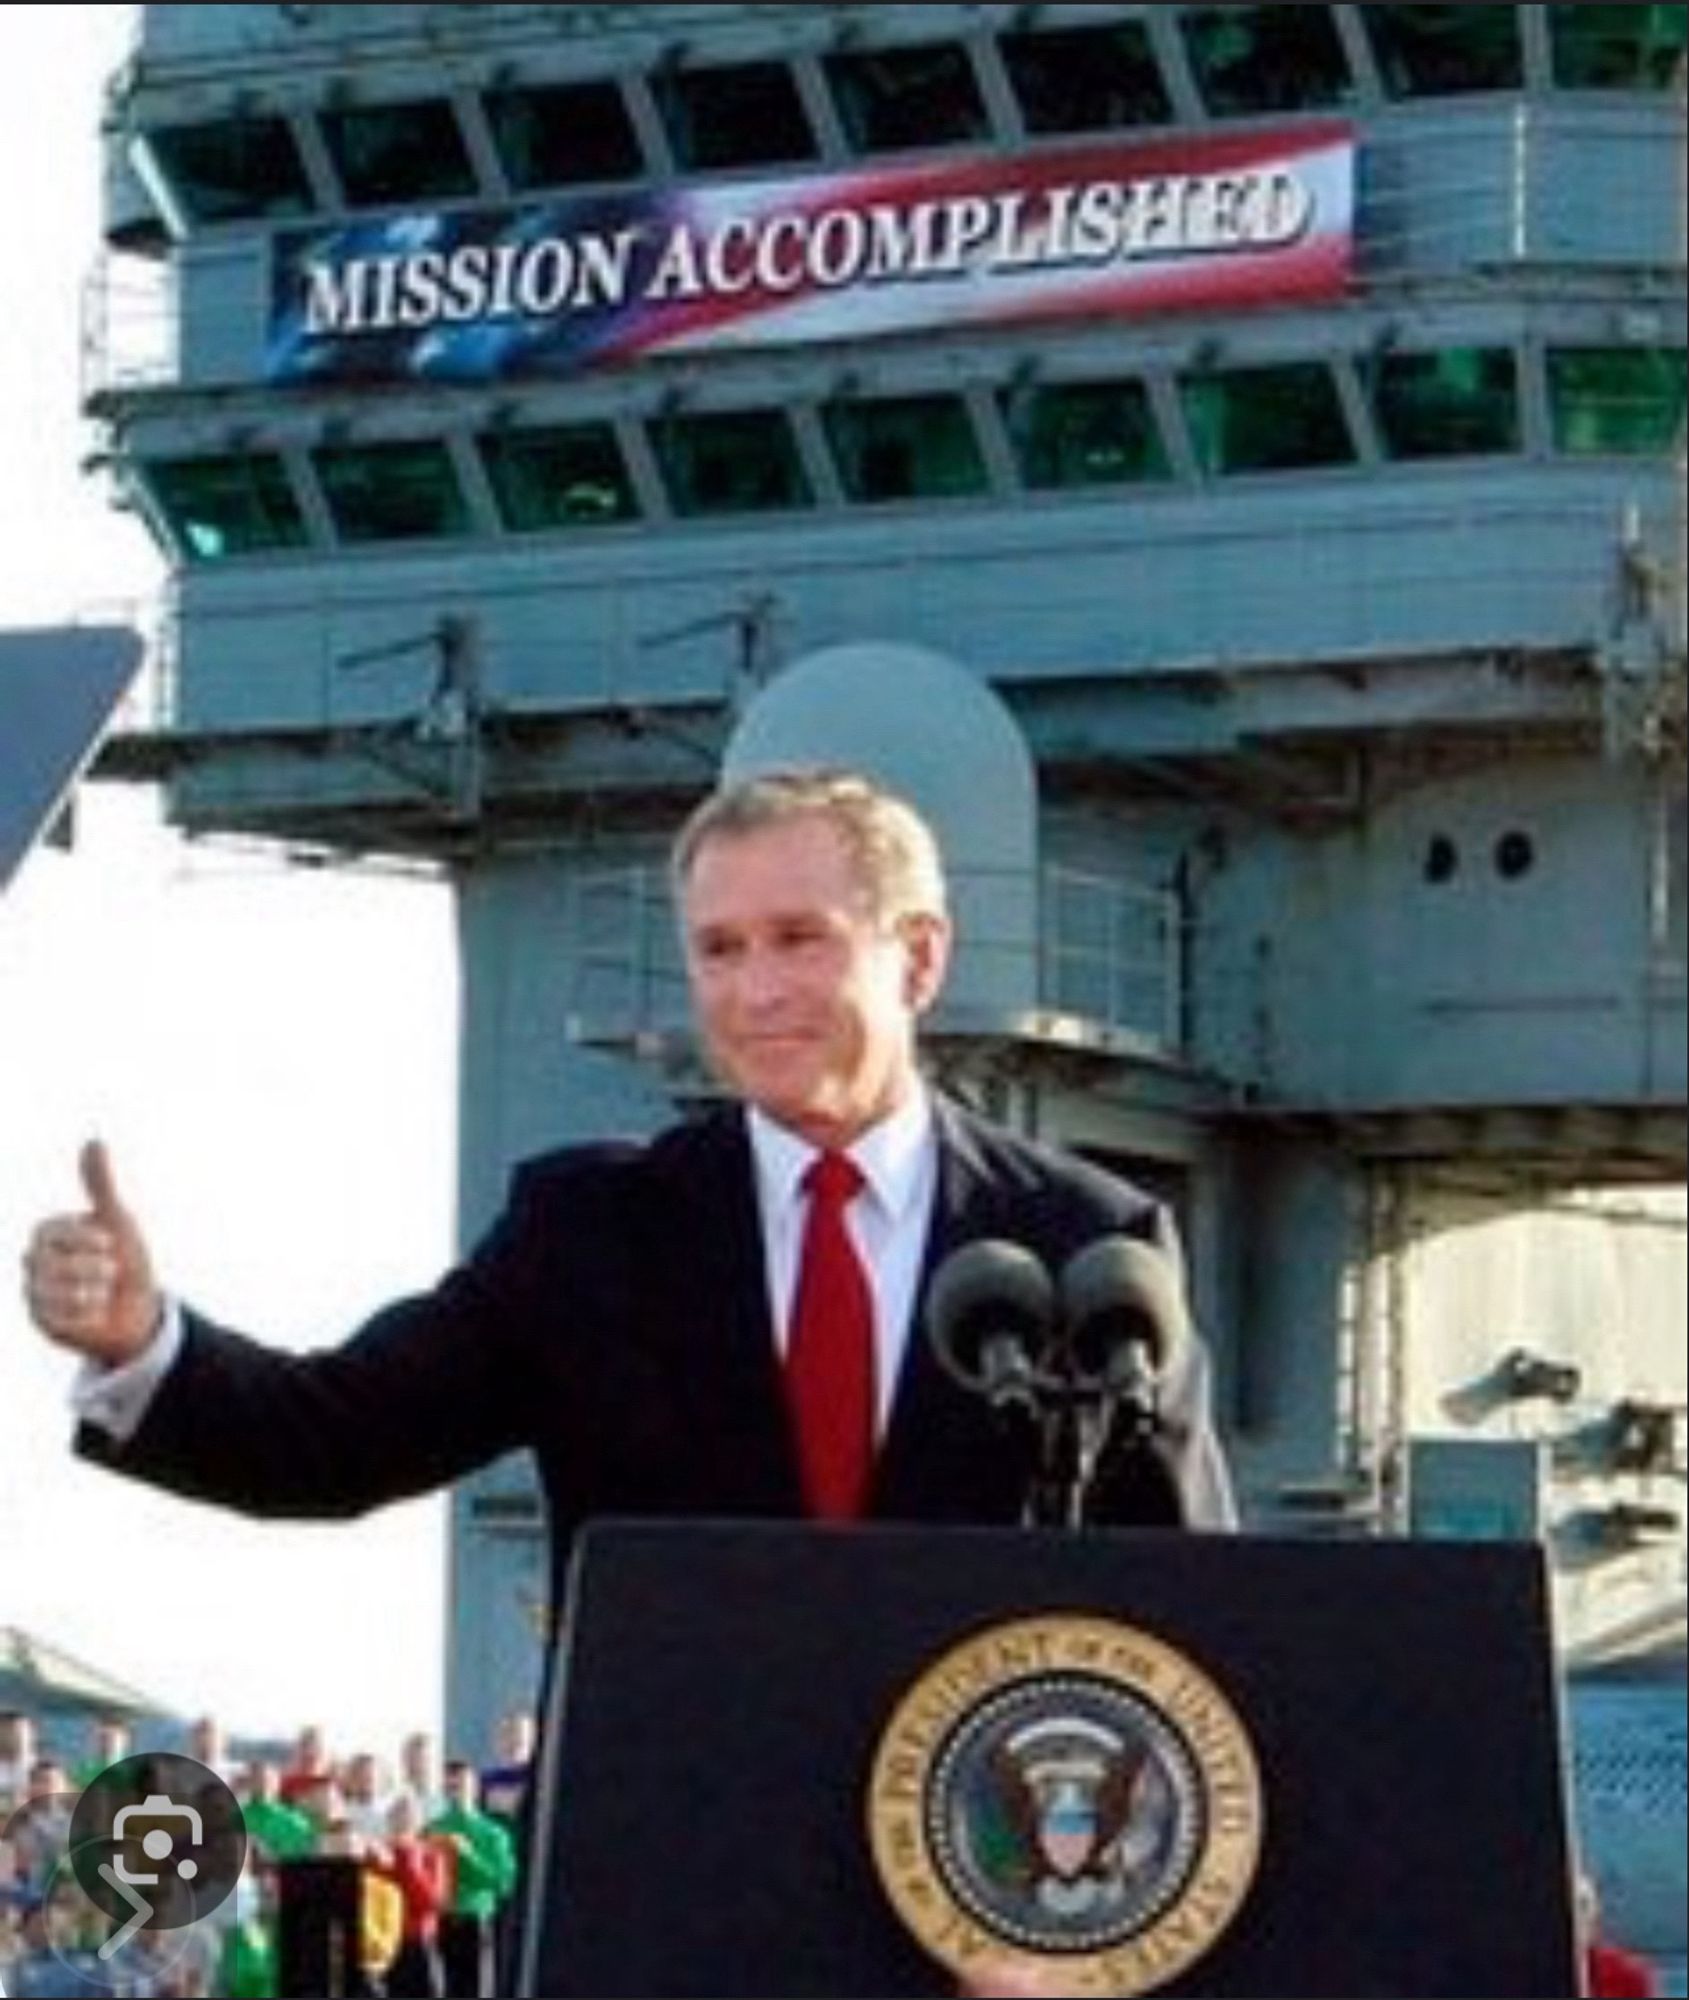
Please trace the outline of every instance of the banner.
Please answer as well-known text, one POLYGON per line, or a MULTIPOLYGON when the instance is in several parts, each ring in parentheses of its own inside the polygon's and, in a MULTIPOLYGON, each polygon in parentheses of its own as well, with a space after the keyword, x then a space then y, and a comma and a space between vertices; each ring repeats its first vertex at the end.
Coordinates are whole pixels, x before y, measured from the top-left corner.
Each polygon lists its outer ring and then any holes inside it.
POLYGON ((1349 125, 1321 122, 1288 130, 996 155, 879 170, 562 198, 544 204, 400 214, 329 230, 281 232, 275 241, 267 375, 275 381, 485 380, 568 373, 654 354, 853 340, 944 329, 1255 306, 1339 295, 1348 283, 1353 236, 1355 138, 1349 125))

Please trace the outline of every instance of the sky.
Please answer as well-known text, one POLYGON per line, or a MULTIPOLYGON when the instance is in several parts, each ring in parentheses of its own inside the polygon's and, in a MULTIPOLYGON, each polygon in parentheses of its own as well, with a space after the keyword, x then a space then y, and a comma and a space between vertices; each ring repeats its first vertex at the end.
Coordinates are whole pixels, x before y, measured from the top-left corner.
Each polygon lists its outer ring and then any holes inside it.
MULTIPOLYGON (((79 787, 74 850, 37 848, 0 898, 0 1618, 188 1713, 217 1712, 234 1731, 283 1734, 320 1722, 338 1747, 392 1752, 405 1730, 442 1726, 445 1502, 419 1500, 348 1525, 304 1527, 250 1522, 143 1489, 75 1461, 69 1449, 71 1360, 31 1330, 17 1288, 17 1259, 37 1218, 79 1204, 75 1152, 85 1136, 102 1135, 165 1281, 214 1316, 292 1347, 335 1341, 375 1304, 434 1279, 451 1254, 455 1159, 456 964, 447 891, 414 876, 292 866, 274 851, 184 840, 166 827, 155 790, 104 783, 79 787)), ((128 47, 135 7, 46 5, 0 11, 0 288, 0 629, 155 615, 165 573, 147 537, 83 463, 95 439, 79 417, 84 297, 100 256, 98 111, 103 80, 128 47)))

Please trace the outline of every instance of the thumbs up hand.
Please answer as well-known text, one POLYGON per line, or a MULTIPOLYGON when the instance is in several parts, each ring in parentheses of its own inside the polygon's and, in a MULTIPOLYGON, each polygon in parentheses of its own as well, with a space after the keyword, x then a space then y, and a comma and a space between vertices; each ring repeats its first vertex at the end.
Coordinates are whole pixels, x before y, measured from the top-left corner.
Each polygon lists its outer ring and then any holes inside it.
POLYGON ((49 1338, 107 1366, 118 1366, 135 1358, 154 1336, 162 1318, 163 1302, 155 1284, 144 1238, 120 1199, 105 1145, 95 1140, 82 1148, 79 1165, 87 1206, 82 1212, 51 1217, 36 1227, 25 1255, 25 1297, 32 1319, 49 1338))

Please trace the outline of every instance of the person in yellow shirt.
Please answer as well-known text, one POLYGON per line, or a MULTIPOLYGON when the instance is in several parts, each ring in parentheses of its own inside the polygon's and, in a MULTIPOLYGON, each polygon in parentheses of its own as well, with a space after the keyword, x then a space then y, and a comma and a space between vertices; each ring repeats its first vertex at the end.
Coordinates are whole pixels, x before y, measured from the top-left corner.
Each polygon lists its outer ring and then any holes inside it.
POLYGON ((370 1841, 346 1820, 334 1820, 324 1829, 317 1848, 318 1857, 347 1859, 359 1864, 358 1934, 354 1947, 354 1962, 348 1965, 344 1989, 346 2000, 368 1995, 375 2000, 384 1993, 384 1976, 398 1954, 403 1941, 405 1917, 404 1895, 396 1882, 377 1868, 370 1841))

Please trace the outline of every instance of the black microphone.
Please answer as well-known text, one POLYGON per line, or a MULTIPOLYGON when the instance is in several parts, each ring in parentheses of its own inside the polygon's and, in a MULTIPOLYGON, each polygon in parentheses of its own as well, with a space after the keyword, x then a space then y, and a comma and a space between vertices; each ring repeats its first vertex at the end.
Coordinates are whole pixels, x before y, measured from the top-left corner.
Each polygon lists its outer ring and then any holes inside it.
POLYGON ((1169 1253, 1144 1239, 1118 1234, 1099 1238, 1071 1258, 1060 1272, 1059 1289, 1069 1363, 1075 1374, 1109 1398, 1147 1409, 1152 1403, 1157 1384, 1179 1358, 1191 1335, 1179 1269, 1169 1253))
POLYGON ((962 1385, 984 1396, 994 1408, 1033 1411, 1041 1378, 1038 1363, 1054 1319, 1054 1286, 1043 1264, 1022 1246, 1002 1239, 978 1239, 949 1254, 934 1271, 927 1292, 926 1326, 935 1354, 948 1373, 962 1385))

